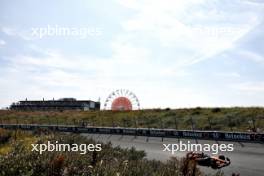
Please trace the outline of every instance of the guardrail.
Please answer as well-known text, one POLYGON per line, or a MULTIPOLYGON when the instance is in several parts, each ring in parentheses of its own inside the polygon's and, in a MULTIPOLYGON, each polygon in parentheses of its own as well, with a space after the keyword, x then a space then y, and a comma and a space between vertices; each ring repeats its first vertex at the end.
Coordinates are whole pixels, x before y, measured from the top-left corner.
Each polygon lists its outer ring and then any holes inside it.
POLYGON ((84 127, 82 126, 60 125, 48 125, 26 124, 0 124, 0 128, 10 129, 33 130, 40 130, 38 129, 57 131, 62 132, 85 133, 111 134, 126 135, 140 136, 170 138, 186 138, 197 139, 212 140, 227 141, 250 142, 264 143, 264 133, 235 132, 215 131, 209 131, 187 130, 164 129, 148 128, 135 128, 113 127, 102 127, 88 126, 84 127))

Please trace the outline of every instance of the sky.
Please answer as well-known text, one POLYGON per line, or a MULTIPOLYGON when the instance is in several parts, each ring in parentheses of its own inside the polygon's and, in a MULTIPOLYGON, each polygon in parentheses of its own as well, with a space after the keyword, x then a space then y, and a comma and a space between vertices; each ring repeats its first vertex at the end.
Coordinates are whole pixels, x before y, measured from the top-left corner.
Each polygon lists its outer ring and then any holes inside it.
POLYGON ((0 107, 7 107, 13 102, 26 99, 38 100, 43 98, 47 99, 67 97, 73 97, 80 99, 100 100, 102 104, 110 93, 117 89, 128 89, 137 95, 142 108, 167 108, 198 107, 264 106, 264 1, 260 0, 118 0, 44 0, 0 0, 0 107))

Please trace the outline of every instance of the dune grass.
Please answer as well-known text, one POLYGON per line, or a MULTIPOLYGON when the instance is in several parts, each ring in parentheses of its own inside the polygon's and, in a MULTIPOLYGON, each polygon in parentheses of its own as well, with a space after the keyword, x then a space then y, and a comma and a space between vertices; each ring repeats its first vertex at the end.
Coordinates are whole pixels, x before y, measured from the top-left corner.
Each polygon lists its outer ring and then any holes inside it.
POLYGON ((232 108, 201 108, 186 109, 177 109, 173 110, 169 109, 162 110, 160 109, 144 110, 124 112, 124 111, 115 112, 109 111, 65 111, 61 112, 57 111, 18 111, 0 110, 0 123, 23 123, 28 124, 32 123, 41 124, 58 124, 81 125, 104 126, 140 127, 153 128, 164 128, 181 129, 212 130, 235 131, 251 131, 253 130, 264 131, 264 108, 259 108, 255 107, 249 108, 236 107, 232 108))

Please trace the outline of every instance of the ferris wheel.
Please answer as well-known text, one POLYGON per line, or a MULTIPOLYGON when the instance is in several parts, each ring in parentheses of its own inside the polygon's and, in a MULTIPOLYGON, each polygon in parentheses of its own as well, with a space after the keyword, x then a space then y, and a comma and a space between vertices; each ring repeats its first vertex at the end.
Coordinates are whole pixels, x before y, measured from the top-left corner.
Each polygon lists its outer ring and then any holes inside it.
POLYGON ((136 95, 132 92, 128 90, 124 89, 120 89, 113 91, 107 98, 104 104, 104 108, 105 110, 122 111, 122 110, 126 111, 135 110, 139 110, 140 108, 140 104, 138 99, 136 95))

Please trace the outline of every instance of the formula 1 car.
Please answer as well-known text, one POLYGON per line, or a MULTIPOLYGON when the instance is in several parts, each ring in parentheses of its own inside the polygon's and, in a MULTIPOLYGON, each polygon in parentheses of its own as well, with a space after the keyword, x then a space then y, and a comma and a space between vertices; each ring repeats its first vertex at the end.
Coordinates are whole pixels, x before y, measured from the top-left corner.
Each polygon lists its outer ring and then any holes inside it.
POLYGON ((231 164, 231 162, 229 158, 224 156, 225 155, 214 156, 210 156, 201 152, 190 152, 186 154, 186 157, 187 159, 196 161, 197 164, 201 166, 205 166, 210 167, 214 169, 219 169, 223 167, 225 167, 231 164))

